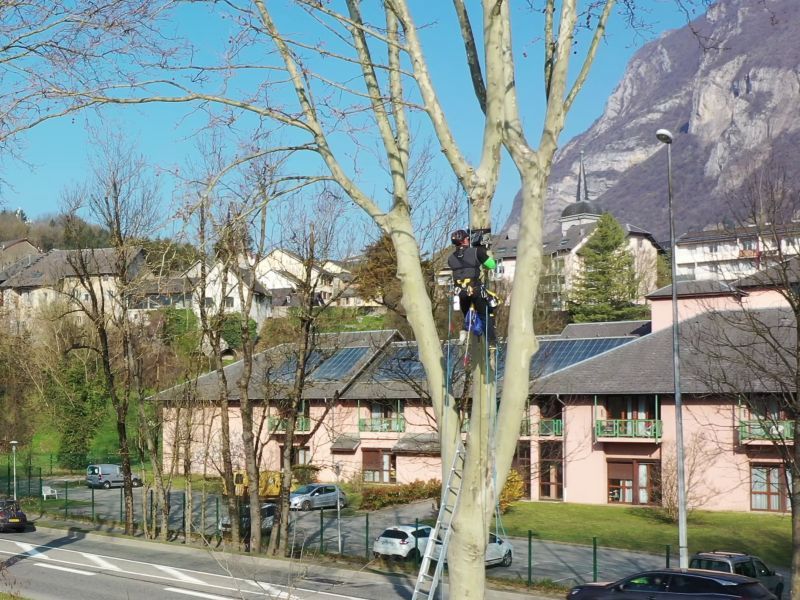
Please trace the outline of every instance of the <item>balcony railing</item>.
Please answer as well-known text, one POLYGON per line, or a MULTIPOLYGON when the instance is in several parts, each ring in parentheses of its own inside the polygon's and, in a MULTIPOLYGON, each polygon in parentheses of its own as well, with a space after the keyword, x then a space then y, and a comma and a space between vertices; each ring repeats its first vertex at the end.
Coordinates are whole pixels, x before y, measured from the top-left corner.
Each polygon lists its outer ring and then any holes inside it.
POLYGON ((662 421, 655 419, 633 419, 629 420, 617 419, 610 420, 597 420, 595 425, 597 438, 644 438, 651 439, 660 438, 662 433, 662 421))
POLYGON ((384 418, 363 418, 359 419, 359 432, 404 432, 406 423, 404 417, 399 416, 384 418))
POLYGON ((794 437, 794 421, 784 421, 768 422, 757 420, 739 421, 739 437, 741 441, 756 440, 786 440, 793 443, 794 437))
POLYGON ((534 428, 535 434, 541 437, 559 437, 563 435, 563 421, 560 419, 541 419, 534 428))
MULTIPOLYGON (((274 417, 268 417, 268 427, 270 432, 285 432, 288 421, 286 418, 274 417)), ((303 416, 298 416, 295 421, 295 432, 308 432, 311 428, 311 422, 309 417, 303 416)))

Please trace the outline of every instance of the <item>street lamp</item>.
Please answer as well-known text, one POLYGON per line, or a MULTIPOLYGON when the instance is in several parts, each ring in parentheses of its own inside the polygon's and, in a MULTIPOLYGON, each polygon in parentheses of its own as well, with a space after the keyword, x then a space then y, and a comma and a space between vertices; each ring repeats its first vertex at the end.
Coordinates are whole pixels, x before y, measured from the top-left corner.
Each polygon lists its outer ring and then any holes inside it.
POLYGON ((337 488, 336 509, 337 507, 337 526, 338 548, 339 555, 343 554, 342 553, 341 517, 340 513, 341 507, 341 501, 339 497, 340 490, 339 487, 339 477, 341 473, 341 462, 336 462, 333 469, 336 476, 337 488))
POLYGON ((668 205, 670 230, 672 294, 672 327, 673 349, 673 376, 675 407, 676 433, 676 444, 678 508, 679 558, 679 565, 682 570, 688 568, 687 519, 686 506, 686 494, 684 464, 683 424, 682 415, 682 401, 680 385, 680 364, 679 331, 677 292, 677 279, 675 230, 673 210, 671 147, 674 137, 668 129, 659 129, 656 133, 657 140, 667 145, 668 205))
POLYGON ((13 439, 10 443, 12 448, 13 466, 13 499, 17 501, 17 490, 16 467, 16 447, 19 442, 13 439))

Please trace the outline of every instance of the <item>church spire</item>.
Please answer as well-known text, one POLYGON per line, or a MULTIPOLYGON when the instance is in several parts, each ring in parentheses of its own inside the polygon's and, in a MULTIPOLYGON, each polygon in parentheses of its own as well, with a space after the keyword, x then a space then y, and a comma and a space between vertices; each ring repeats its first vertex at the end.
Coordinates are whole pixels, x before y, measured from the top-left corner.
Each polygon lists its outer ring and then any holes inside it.
POLYGON ((580 157, 579 170, 576 195, 576 203, 583 201, 589 201, 589 195, 586 180, 586 174, 584 164, 584 152, 580 151, 580 157))

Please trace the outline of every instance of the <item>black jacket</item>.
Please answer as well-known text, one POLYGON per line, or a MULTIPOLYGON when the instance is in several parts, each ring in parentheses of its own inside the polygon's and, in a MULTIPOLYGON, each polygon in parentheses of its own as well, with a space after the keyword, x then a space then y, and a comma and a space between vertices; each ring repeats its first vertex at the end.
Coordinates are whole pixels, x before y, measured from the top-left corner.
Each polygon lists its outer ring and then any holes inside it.
POLYGON ((448 265, 452 271, 454 281, 458 282, 465 279, 470 279, 476 282, 479 278, 481 265, 489 258, 485 247, 481 246, 477 247, 458 247, 448 259, 448 265))

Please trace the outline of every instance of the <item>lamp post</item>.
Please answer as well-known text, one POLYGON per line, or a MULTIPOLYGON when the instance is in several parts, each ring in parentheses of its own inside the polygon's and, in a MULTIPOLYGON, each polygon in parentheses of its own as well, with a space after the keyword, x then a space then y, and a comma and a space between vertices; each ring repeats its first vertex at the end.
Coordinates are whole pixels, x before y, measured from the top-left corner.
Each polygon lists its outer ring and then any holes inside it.
POLYGON ((341 523, 340 513, 341 509, 341 501, 339 497, 339 477, 341 473, 341 463, 337 461, 334 465, 334 472, 336 476, 337 488, 336 508, 337 510, 337 526, 338 548, 339 555, 342 555, 342 546, 341 523))
POLYGON ((19 442, 13 439, 10 443, 12 448, 12 455, 13 465, 12 469, 13 475, 13 499, 17 501, 17 490, 16 467, 16 447, 19 442))
POLYGON ((683 425, 682 414, 682 401, 680 385, 680 362, 679 329, 677 295, 677 279, 675 230, 673 209, 671 147, 673 136, 668 129, 659 129, 656 133, 656 138, 667 146, 668 204, 670 230, 672 294, 672 310, 673 374, 676 430, 676 445, 678 509, 679 557, 679 565, 681 569, 688 569, 687 515, 684 463, 683 425))

